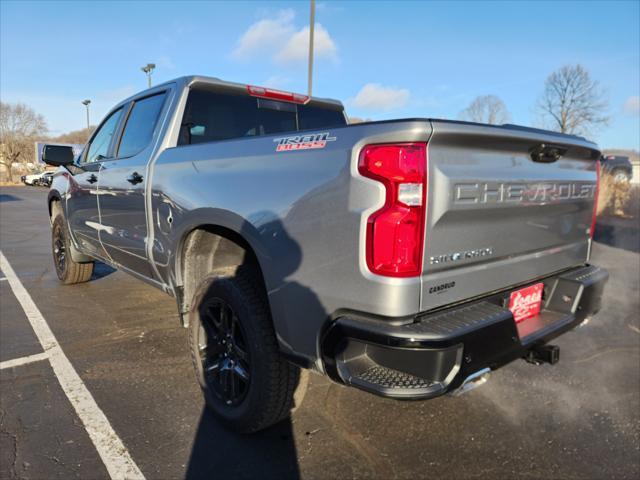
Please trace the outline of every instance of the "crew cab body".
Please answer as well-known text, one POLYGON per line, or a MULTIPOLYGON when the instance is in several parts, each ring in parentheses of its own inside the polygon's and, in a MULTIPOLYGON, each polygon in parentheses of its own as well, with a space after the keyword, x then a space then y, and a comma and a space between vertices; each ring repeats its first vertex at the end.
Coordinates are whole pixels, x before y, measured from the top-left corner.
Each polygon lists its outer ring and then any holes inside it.
POLYGON ((53 180, 48 202, 63 212, 72 242, 70 254, 78 263, 98 259, 135 276, 175 296, 181 315, 192 310, 198 281, 209 273, 255 261, 281 354, 291 363, 329 375, 336 381, 385 396, 400 398, 429 398, 462 387, 467 380, 519 357, 544 360, 543 345, 598 311, 607 272, 589 263, 599 152, 597 146, 582 138, 515 126, 495 126, 421 118, 348 124, 340 102, 285 94, 205 77, 182 77, 121 101, 108 115, 76 163, 60 168, 53 180), (510 304, 519 290, 533 286, 539 309, 517 323, 510 304))

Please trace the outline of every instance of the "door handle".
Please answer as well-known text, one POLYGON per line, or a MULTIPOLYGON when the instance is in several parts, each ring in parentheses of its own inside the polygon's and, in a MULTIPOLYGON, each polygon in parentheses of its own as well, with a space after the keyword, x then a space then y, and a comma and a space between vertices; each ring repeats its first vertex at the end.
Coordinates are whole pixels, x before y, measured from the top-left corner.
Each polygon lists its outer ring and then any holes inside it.
POLYGON ((87 182, 91 184, 96 183, 98 179, 96 175, 95 174, 91 174, 87 179, 87 182))
POLYGON ((137 172, 133 172, 127 179, 128 182, 134 185, 142 182, 143 181, 143 177, 137 172))

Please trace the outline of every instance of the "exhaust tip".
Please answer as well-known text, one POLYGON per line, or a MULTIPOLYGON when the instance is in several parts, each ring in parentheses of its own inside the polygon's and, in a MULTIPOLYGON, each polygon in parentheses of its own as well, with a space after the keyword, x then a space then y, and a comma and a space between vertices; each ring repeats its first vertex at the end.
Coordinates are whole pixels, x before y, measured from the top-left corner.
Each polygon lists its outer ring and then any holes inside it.
POLYGON ((485 368, 468 376, 458 388, 449 393, 452 396, 457 397, 485 384, 490 376, 490 368, 485 368))

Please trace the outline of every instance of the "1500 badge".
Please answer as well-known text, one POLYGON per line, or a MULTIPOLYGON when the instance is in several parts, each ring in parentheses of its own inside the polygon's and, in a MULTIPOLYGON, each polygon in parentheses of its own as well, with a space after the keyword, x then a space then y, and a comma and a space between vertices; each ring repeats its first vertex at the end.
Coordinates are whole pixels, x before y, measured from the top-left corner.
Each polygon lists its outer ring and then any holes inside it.
POLYGON ((331 137, 329 132, 324 132, 318 133, 278 138, 273 140, 277 143, 276 152, 299 150, 324 148, 327 142, 336 140, 336 137, 331 137))

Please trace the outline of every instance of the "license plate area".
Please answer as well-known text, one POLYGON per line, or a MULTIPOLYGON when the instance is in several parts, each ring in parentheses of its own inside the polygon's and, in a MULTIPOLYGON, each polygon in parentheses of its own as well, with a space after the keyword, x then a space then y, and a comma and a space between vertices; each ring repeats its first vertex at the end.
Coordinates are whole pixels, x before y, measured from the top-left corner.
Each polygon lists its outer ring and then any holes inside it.
POLYGON ((508 307, 512 314, 517 325, 518 324, 526 320, 539 314, 541 309, 542 298, 544 289, 544 283, 540 282, 514 291, 510 294, 508 307))

